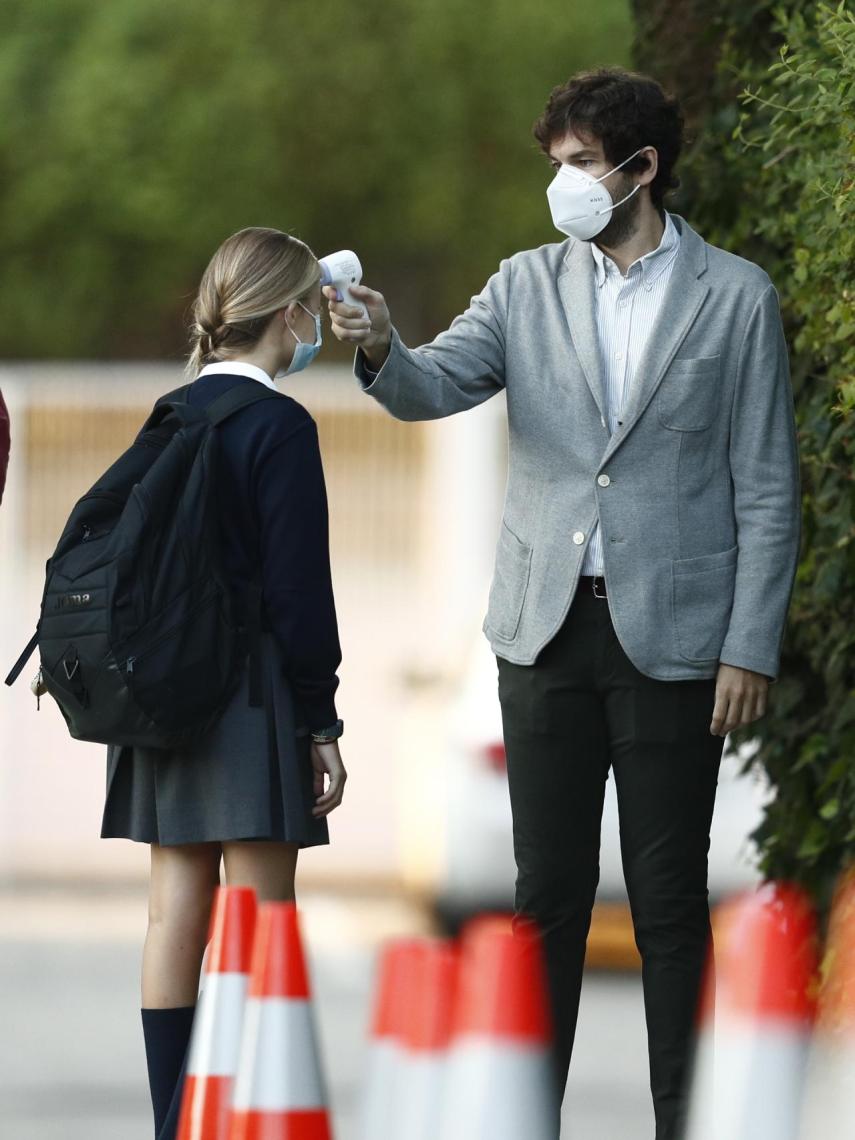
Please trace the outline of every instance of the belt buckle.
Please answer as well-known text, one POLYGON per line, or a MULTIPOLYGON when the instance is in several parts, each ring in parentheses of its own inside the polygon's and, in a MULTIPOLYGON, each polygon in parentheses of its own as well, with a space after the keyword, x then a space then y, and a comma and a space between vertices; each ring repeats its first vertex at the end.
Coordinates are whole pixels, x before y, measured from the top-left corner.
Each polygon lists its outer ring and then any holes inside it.
POLYGON ((592 579, 592 592, 595 597, 601 600, 605 600, 607 596, 605 592, 601 594, 597 592, 597 585, 598 581, 603 581, 603 587, 605 590, 605 579, 601 576, 594 576, 592 579))

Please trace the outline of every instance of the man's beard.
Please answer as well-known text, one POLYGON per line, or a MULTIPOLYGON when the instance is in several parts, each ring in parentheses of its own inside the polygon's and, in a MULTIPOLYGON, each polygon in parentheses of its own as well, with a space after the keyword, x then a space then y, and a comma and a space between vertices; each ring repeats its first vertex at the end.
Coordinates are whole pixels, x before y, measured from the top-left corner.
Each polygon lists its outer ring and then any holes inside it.
POLYGON ((621 204, 613 209, 608 224, 592 240, 602 247, 616 249, 632 238, 637 231, 641 204, 640 194, 636 192, 625 201, 620 201, 632 192, 635 185, 630 175, 621 175, 621 183, 611 196, 621 204))

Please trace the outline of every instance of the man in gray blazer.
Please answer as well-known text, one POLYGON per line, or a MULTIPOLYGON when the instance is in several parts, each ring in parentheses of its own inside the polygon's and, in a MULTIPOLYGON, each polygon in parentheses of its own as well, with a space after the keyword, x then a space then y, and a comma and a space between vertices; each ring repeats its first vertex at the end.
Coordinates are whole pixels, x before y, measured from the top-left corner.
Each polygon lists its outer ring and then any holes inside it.
POLYGON ((354 288, 369 317, 328 297, 335 335, 358 346, 356 373, 366 391, 401 420, 432 419, 464 411, 505 389, 509 424, 509 476, 485 631, 496 652, 514 827, 517 914, 535 919, 543 931, 555 1020, 558 1081, 563 1093, 575 1029, 586 937, 598 878, 599 833, 605 782, 612 768, 618 797, 623 863, 643 974, 657 1140, 672 1140, 680 1134, 693 1021, 709 935, 706 855, 719 765, 725 733, 764 715, 769 681, 775 679, 799 546, 798 459, 788 364, 776 293, 763 269, 706 243, 684 220, 662 209, 681 147, 682 119, 677 103, 650 79, 615 69, 578 75, 553 92, 534 132, 557 174, 547 193, 553 222, 569 239, 510 256, 447 331, 414 351, 401 342, 381 293, 354 288))

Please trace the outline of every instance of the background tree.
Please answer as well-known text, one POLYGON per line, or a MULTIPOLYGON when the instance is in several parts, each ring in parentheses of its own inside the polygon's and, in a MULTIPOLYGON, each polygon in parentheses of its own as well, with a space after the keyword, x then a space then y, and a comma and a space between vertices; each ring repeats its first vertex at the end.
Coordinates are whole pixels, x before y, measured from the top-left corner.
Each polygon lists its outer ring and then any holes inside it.
POLYGON ((247 0, 243 3, 158 0, 6 0, 0 50, 0 206, 5 222, 0 239, 0 355, 143 357, 181 351, 183 314, 209 256, 227 234, 249 224, 270 224, 299 234, 318 252, 354 246, 362 257, 367 280, 394 297, 397 322, 414 341, 433 334, 477 292, 504 254, 554 238, 544 195, 550 175, 529 132, 551 88, 580 66, 628 60, 632 28, 626 0, 568 9, 549 0, 461 6, 456 0, 364 0, 353 6, 322 0, 247 0))
POLYGON ((775 793, 756 836, 765 873, 803 881, 825 906, 837 872, 855 858, 855 413, 855 15, 848 6, 798 2, 774 4, 689 0, 667 4, 635 0, 638 25, 637 61, 668 84, 686 84, 692 139, 686 155, 680 206, 708 239, 761 263, 770 273, 780 293, 790 346, 801 455, 803 492, 803 542, 779 681, 771 690, 771 715, 733 739, 759 739, 758 762, 769 775, 775 793), (693 29, 690 47, 671 52, 687 27, 693 29))

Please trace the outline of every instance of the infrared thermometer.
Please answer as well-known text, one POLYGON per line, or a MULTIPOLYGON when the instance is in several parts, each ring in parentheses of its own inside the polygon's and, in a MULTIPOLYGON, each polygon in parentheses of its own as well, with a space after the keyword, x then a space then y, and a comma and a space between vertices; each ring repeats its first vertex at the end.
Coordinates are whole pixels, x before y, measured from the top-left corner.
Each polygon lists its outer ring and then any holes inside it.
POLYGON ((362 267, 356 254, 349 250, 342 250, 319 259, 322 286, 333 286, 336 290, 336 300, 358 308, 364 317, 368 315, 366 306, 350 294, 350 286, 360 284, 362 276, 362 267))

